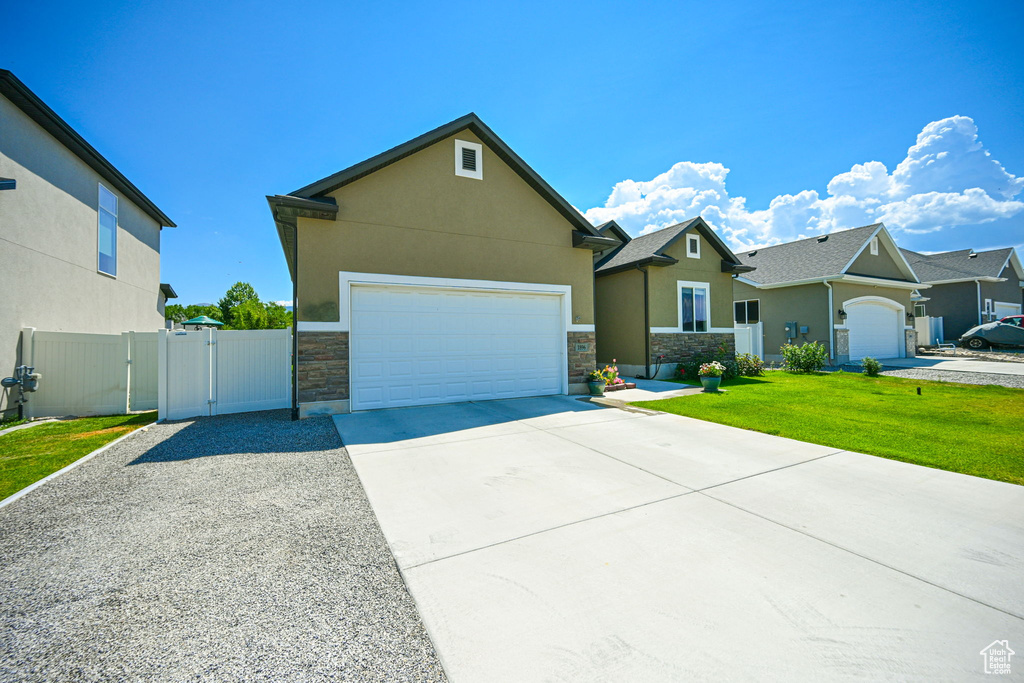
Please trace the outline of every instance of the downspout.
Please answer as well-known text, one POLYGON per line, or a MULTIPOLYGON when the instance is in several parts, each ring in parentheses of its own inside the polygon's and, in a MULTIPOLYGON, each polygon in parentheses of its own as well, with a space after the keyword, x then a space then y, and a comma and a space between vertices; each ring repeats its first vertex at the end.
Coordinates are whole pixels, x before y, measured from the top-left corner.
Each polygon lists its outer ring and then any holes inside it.
POLYGON ((830 360, 835 360, 835 338, 834 315, 833 289, 830 283, 827 280, 822 283, 828 288, 828 301, 829 313, 828 317, 829 335, 829 354, 830 360))
POLYGON ((650 378, 651 355, 650 346, 650 325, 649 302, 648 272, 646 268, 642 268, 638 263, 636 267, 643 275, 644 311, 645 364, 645 375, 644 379, 650 378))
POLYGON ((984 324, 982 317, 982 304, 981 281, 976 279, 977 295, 978 317, 978 325, 984 324))
POLYGON ((298 221, 296 217, 293 244, 293 278, 293 288, 292 307, 293 313, 292 336, 292 406, 291 419, 296 422, 299 418, 298 395, 298 338, 297 319, 298 315, 297 304, 298 272, 298 221))

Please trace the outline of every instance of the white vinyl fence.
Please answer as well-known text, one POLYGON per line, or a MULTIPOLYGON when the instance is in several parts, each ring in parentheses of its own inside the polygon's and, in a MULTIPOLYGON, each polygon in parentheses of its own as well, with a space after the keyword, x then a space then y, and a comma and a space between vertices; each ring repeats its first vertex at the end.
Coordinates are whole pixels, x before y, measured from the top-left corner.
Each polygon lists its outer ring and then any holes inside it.
POLYGON ((25 327, 22 333, 23 361, 41 375, 39 390, 28 395, 26 414, 32 418, 74 415, 78 416, 120 414, 136 410, 156 409, 157 365, 156 350, 157 332, 127 332, 120 334, 89 334, 40 331, 25 327))
POLYGON ((915 326, 918 336, 918 344, 930 346, 936 345, 944 341, 944 336, 943 317, 920 316, 915 318, 915 326))
POLYGON ((759 322, 754 324, 742 324, 736 323, 734 327, 735 331, 736 354, 745 354, 747 353, 755 355, 762 359, 764 358, 763 339, 763 322, 759 322))
POLYGON ((219 331, 212 328, 196 331, 160 331, 156 347, 159 360, 159 418, 164 419, 181 419, 191 417, 283 408, 291 406, 291 330, 219 331))

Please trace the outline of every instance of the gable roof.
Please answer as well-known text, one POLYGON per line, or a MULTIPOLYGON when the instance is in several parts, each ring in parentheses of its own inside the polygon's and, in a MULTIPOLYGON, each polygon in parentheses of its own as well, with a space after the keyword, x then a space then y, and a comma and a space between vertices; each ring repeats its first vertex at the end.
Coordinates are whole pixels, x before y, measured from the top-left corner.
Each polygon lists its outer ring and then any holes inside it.
POLYGON ((915 271, 898 250, 882 223, 878 223, 861 227, 834 232, 828 234, 748 251, 737 255, 743 264, 758 267, 755 272, 743 278, 756 285, 780 285, 842 276, 868 245, 872 237, 883 234, 886 238, 886 249, 904 270, 909 282, 919 282, 915 271))
POLYGON ((52 136, 141 209, 162 227, 178 227, 163 212, 134 185, 11 72, 0 68, 0 93, 52 136))
POLYGON ((461 117, 377 155, 294 191, 291 196, 312 199, 317 199, 333 191, 465 130, 471 131, 571 224, 578 231, 587 237, 600 239, 601 235, 583 216, 545 181, 480 119, 474 112, 461 117))
POLYGON ((923 282, 965 281, 981 278, 1000 278, 1006 265, 1013 264, 1019 275, 1023 275, 1018 266, 1019 260, 1015 260, 1015 251, 1011 247, 980 252, 975 252, 969 249, 951 251, 927 255, 905 249, 900 250, 919 274, 923 282))
POLYGON ((611 220, 596 227, 596 229, 601 235, 615 239, 620 245, 630 241, 631 239, 627 232, 613 220, 611 220))
MULTIPOLYGON (((727 272, 747 272, 754 268, 742 268, 738 258, 707 223, 700 216, 632 239, 615 223, 626 239, 625 243, 603 260, 596 265, 595 272, 599 274, 608 274, 647 263, 654 265, 669 265, 679 261, 675 258, 665 255, 664 251, 690 230, 696 230, 706 238, 721 256, 724 263, 741 269, 727 272)), ((608 223, 600 227, 607 230, 608 223)))

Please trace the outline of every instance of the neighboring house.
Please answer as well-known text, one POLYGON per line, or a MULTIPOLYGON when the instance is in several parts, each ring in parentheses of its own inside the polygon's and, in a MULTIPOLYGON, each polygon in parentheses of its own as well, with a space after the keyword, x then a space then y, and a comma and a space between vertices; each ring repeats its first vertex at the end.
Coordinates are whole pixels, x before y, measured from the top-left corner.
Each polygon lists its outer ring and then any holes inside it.
MULTIPOLYGON (((0 70, 0 239, 3 256, 0 283, 0 375, 9 376, 21 361, 20 336, 22 328, 83 333, 119 333, 125 331, 156 330, 164 326, 160 277, 160 240, 162 227, 175 227, 174 223, 113 166, 9 71, 0 70)), ((8 392, 0 395, 0 412, 10 409, 8 392)))
POLYGON ((738 276, 733 283, 734 314, 737 325, 751 325, 763 328, 764 357, 769 360, 781 360, 780 347, 787 343, 799 344, 815 341, 828 345, 831 358, 838 363, 857 361, 865 357, 886 358, 914 356, 916 351, 916 333, 913 328, 913 302, 919 289, 925 288, 883 225, 879 223, 737 254, 742 263, 758 268, 751 273, 738 276))
POLYGON ((595 267, 596 334, 598 360, 601 364, 616 361, 621 375, 649 377, 668 375, 677 364, 697 356, 720 355, 722 348, 730 358, 736 351, 732 318, 732 278, 734 273, 747 273, 754 268, 744 266, 704 220, 700 217, 632 239, 613 221, 597 228, 603 236, 618 241, 614 248, 604 250, 595 267))
POLYGON ((172 328, 172 325, 166 325, 166 306, 169 299, 177 298, 177 294, 171 285, 167 283, 160 283, 159 287, 161 295, 159 301, 158 309, 160 314, 164 319, 164 327, 172 328))
POLYGON ((268 197, 293 282, 297 284, 297 402, 300 415, 462 401, 584 392, 587 373, 594 368, 593 250, 611 244, 475 115, 468 115, 290 194, 268 197))
POLYGON ((916 314, 943 318, 943 332, 946 340, 955 340, 972 327, 1023 311, 1024 269, 1014 249, 1005 248, 980 252, 962 250, 925 255, 905 249, 900 250, 924 283, 930 284, 929 299, 918 306, 916 314))

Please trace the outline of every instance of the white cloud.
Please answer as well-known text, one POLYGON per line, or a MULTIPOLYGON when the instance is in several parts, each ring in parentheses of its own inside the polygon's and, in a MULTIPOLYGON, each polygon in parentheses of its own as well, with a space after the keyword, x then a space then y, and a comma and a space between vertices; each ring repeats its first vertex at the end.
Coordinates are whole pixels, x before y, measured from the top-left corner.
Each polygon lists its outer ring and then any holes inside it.
POLYGON ((1024 203, 1016 198, 1024 191, 1024 179, 1011 174, 982 147, 973 119, 957 115, 927 124, 892 174, 882 162, 874 161, 854 165, 848 172, 838 174, 827 183, 827 193, 823 198, 815 189, 775 197, 766 209, 749 210, 743 197, 729 197, 726 185, 729 169, 718 163, 680 162, 649 181, 624 180, 616 184, 604 205, 587 210, 584 215, 595 225, 614 219, 634 236, 659 229, 697 215, 703 216, 731 245, 739 249, 775 243, 881 221, 894 233, 922 234, 960 225, 979 225, 1024 213, 1024 203))

